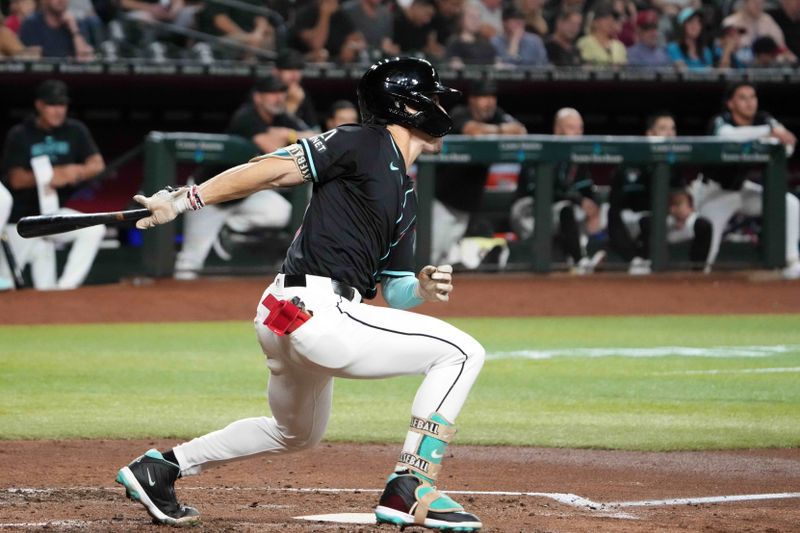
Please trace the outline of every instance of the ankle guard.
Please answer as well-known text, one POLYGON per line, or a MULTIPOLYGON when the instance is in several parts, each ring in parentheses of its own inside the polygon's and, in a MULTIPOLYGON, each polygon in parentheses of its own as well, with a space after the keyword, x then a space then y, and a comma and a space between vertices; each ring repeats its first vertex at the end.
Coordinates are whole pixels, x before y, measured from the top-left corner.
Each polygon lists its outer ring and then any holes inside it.
POLYGON ((401 453, 398 463, 399 468, 407 469, 424 481, 431 485, 435 485, 447 445, 455 434, 457 428, 440 414, 435 412, 428 419, 411 416, 410 431, 423 435, 416 450, 414 453, 405 452, 401 453))

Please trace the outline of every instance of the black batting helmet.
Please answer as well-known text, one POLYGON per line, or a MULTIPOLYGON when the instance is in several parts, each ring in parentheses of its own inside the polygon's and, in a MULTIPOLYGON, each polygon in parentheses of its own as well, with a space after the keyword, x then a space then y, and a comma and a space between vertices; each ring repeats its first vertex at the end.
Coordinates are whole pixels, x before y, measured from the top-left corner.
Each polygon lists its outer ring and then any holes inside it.
POLYGON ((426 60, 410 57, 396 57, 380 61, 371 67, 363 76, 358 87, 358 98, 362 122, 366 124, 397 124, 418 129, 434 137, 442 137, 452 130, 452 119, 439 103, 446 104, 460 96, 460 92, 441 84, 435 68, 426 60), (438 96, 439 104, 434 100, 433 96, 438 96))

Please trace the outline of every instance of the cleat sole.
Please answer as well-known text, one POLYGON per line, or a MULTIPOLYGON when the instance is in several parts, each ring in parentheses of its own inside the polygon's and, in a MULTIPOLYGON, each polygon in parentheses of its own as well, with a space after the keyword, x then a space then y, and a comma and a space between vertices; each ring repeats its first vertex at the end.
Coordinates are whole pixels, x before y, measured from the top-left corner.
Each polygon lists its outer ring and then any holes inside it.
POLYGON ((407 526, 420 526, 447 532, 459 532, 468 533, 478 531, 482 528, 482 522, 448 522, 426 518, 423 525, 415 523, 413 515, 401 512, 394 509, 382 506, 377 506, 374 512, 377 523, 386 523, 400 526, 401 530, 407 526))
POLYGON ((124 486, 126 490, 126 496, 133 501, 141 504, 156 523, 174 526, 186 526, 195 524, 200 520, 200 516, 192 516, 176 519, 168 516, 159 510, 147 495, 128 466, 120 469, 115 480, 118 483, 124 486))

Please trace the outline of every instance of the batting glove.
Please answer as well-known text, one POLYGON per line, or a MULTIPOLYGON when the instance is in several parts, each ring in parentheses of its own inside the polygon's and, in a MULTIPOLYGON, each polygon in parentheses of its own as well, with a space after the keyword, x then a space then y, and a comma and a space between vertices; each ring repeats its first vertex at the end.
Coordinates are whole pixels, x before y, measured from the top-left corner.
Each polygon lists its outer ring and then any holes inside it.
POLYGON ((198 210, 204 206, 197 185, 175 189, 169 186, 148 197, 141 195, 134 196, 134 200, 152 212, 151 216, 141 219, 135 224, 138 229, 146 229, 170 222, 182 213, 191 210, 198 210))
POLYGON ((444 302, 449 301, 449 293, 453 290, 452 279, 452 274, 453 270, 451 265, 445 265, 435 266, 429 265, 422 268, 418 276, 419 283, 415 290, 416 296, 426 301, 435 302, 440 301, 444 302))

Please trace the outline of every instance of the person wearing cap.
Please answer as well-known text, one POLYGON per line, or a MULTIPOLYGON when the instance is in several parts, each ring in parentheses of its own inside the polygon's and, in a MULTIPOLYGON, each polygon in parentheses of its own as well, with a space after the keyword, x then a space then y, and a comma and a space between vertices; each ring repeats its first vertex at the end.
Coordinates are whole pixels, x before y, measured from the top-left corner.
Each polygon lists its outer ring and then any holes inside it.
POLYGON ((700 70, 710 68, 714 66, 712 51, 706 44, 703 32, 703 26, 702 15, 700 11, 691 7, 686 7, 680 11, 676 19, 678 26, 677 39, 667 45, 667 52, 677 70, 700 70))
POLYGON ((783 32, 780 27, 771 16, 764 11, 764 0, 743 0, 736 12, 723 19, 723 25, 731 24, 745 29, 740 41, 740 47, 736 54, 738 60, 744 64, 749 65, 753 60, 752 45, 756 38, 763 36, 770 36, 778 45, 780 52, 780 60, 796 61, 795 55, 787 49, 783 32))
POLYGON ((492 37, 491 41, 496 50, 500 62, 506 65, 523 66, 544 66, 548 65, 547 53, 542 40, 538 35, 526 31, 524 15, 516 7, 508 7, 503 10, 503 33, 492 37))
POLYGON ((779 0, 779 4, 776 8, 769 11, 768 13, 773 19, 783 32, 786 46, 795 56, 800 57, 800 0, 779 0))
POLYGON ((93 47, 89 45, 87 38, 75 17, 68 10, 68 0, 42 0, 39 10, 24 20, 20 28, 19 37, 24 45, 30 47, 41 47, 41 57, 74 58, 80 60, 93 60, 95 55, 93 47))
POLYGON ((714 50, 715 65, 719 68, 748 68, 737 57, 737 52, 741 46, 741 36, 747 31, 732 21, 722 23, 718 43, 714 50))
MULTIPOLYGON (((264 190, 256 193, 243 200, 221 205, 208 206, 202 210, 190 213, 184 220, 183 244, 176 258, 174 277, 183 280, 196 279, 203 267, 212 246, 219 257, 228 261, 231 253, 223 247, 222 240, 218 238, 223 229, 228 232, 243 233, 267 228, 283 230, 290 221, 291 205, 279 192, 264 190)), ((249 99, 234 113, 225 133, 250 139, 262 153, 271 153, 302 138, 313 136, 315 132, 298 118, 288 113, 286 108, 287 86, 276 76, 267 76, 256 80, 249 99)), ((192 178, 195 184, 203 183, 219 172, 222 167, 215 165, 203 165, 195 171, 192 178)))
POLYGON ((651 9, 638 12, 636 20, 637 34, 637 42, 627 50, 628 60, 628 65, 636 67, 667 67, 672 65, 672 61, 661 43, 661 35, 658 28, 659 15, 651 9))
POLYGON ((312 130, 319 131, 319 122, 313 101, 301 84, 303 77, 303 70, 305 66, 305 59, 301 53, 295 50, 287 49, 277 57, 275 74, 282 83, 287 86, 286 111, 290 114, 296 116, 312 130))
POLYGON ((590 33, 578 40, 577 47, 585 64, 599 66, 615 66, 627 64, 627 52, 623 43, 617 38, 620 28, 619 22, 621 14, 616 12, 610 4, 601 3, 594 10, 590 25, 590 33))
MULTIPOLYGON (((470 219, 470 214, 480 208, 487 176, 487 166, 479 164, 466 164, 464 165, 442 165, 437 167, 433 216, 432 262, 443 261, 449 257, 451 249, 465 236, 470 219)), ((528 132, 522 123, 497 106, 497 86, 493 80, 476 80, 470 84, 467 106, 456 106, 450 113, 453 120, 453 133, 481 137, 489 135, 523 135, 528 132)))
MULTIPOLYGON (((9 130, 5 141, 0 172, 13 197, 13 208, 9 222, 15 224, 22 217, 42 214, 32 160, 45 156, 52 167, 52 177, 45 188, 57 192, 58 204, 50 206, 56 214, 71 214, 77 212, 64 206, 81 185, 99 174, 105 169, 104 160, 86 125, 75 119, 67 118, 69 96, 66 84, 58 80, 47 80, 36 87, 35 114, 9 130)), ((88 275, 105 233, 105 227, 101 225, 47 237, 23 239, 14 230, 6 232, 19 269, 31 264, 31 276, 35 288, 44 290, 55 289, 72 289, 80 286, 88 275), (59 278, 56 269, 55 245, 68 243, 72 244, 64 270, 59 278)), ((46 179, 46 169, 40 172, 39 180, 46 179)))
POLYGON ((575 45, 575 41, 580 33, 583 20, 583 15, 581 11, 572 9, 565 9, 558 14, 555 20, 555 29, 552 35, 548 36, 545 42, 545 46, 549 62, 555 66, 564 67, 576 67, 581 65, 582 61, 580 53, 575 45))

